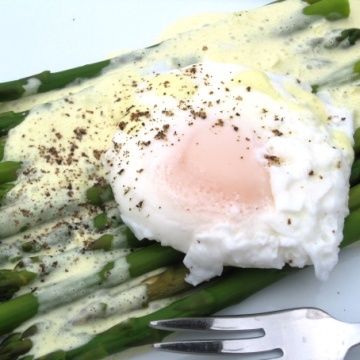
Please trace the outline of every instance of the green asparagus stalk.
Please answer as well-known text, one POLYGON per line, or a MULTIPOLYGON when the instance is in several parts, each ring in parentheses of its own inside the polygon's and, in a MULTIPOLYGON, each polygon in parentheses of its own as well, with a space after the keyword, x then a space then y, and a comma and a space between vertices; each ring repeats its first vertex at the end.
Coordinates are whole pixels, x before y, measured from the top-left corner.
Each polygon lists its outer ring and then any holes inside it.
POLYGON ((331 21, 337 20, 349 17, 350 13, 350 5, 348 0, 302 0, 310 4, 303 9, 303 13, 310 16, 313 15, 318 16, 322 16, 331 21))
POLYGON ((5 138, 0 138, 0 161, 2 161, 4 157, 4 153, 6 140, 5 138))
POLYGON ((17 173, 20 168, 21 168, 22 164, 18 162, 12 161, 7 161, 5 162, 1 162, 0 165, 0 185, 6 183, 15 181, 17 178, 17 173))
POLYGON ((356 209, 356 210, 351 212, 347 217, 345 220, 344 229, 343 233, 344 237, 342 242, 340 245, 341 248, 345 247, 360 240, 360 209, 356 209))
POLYGON ((356 159, 353 163, 352 166, 350 180, 350 185, 353 186, 359 183, 360 181, 360 159, 356 159))
MULTIPOLYGON (((359 155, 360 153, 360 128, 357 128, 354 134, 354 149, 355 155, 359 155)), ((360 62, 359 64, 359 74, 360 72, 360 62)))
POLYGON ((23 295, 0 304, 0 335, 3 335, 13 330, 27 320, 36 315, 40 306, 43 309, 51 309, 61 305, 66 302, 73 301, 101 288, 118 285, 130 279, 147 273, 156 269, 174 264, 181 261, 184 255, 168 247, 163 247, 158 244, 154 244, 143 249, 138 250, 129 254, 125 257, 108 263, 101 270, 82 279, 73 279, 60 283, 44 287, 33 293, 23 295))
POLYGON ((111 60, 105 60, 99 62, 63 71, 52 73, 49 71, 45 71, 41 73, 14 81, 6 82, 0 84, 0 102, 18 99, 24 95, 26 91, 26 87, 29 83, 29 81, 38 81, 39 85, 35 93, 42 93, 56 89, 60 89, 76 81, 92 78, 98 76, 107 67, 111 64, 111 60))
MULTIPOLYGON (((104 211, 96 215, 92 220, 92 227, 98 232, 102 232, 108 229, 109 229, 122 225, 122 222, 118 208, 116 206, 107 209, 104 211)), ((104 207, 100 207, 100 209, 103 208, 104 210, 104 207)))
MULTIPOLYGON (((115 199, 110 184, 99 184, 91 187, 86 192, 87 201, 92 205, 102 206, 104 204, 115 199)), ((110 233, 110 235, 106 234, 98 239, 92 243, 88 245, 88 249, 95 249, 99 246, 104 250, 105 242, 107 243, 106 247, 109 249, 116 248, 114 236, 113 238, 110 233)), ((126 237, 128 246, 133 247, 140 247, 152 243, 147 240, 143 240, 140 242, 134 235, 128 227, 124 227, 124 233, 126 237)), ((103 214, 102 217, 94 219, 94 226, 99 228, 106 227, 107 220, 103 214)))
POLYGON ((90 243, 87 247, 87 249, 92 250, 97 250, 102 249, 106 251, 113 249, 114 236, 111 234, 105 234, 101 236, 101 237, 94 241, 90 243))
POLYGON ((190 289, 191 287, 189 283, 185 282, 185 278, 188 273, 188 269, 183 265, 181 265, 170 267, 163 272, 159 274, 146 279, 142 282, 146 285, 147 291, 147 303, 156 300, 168 297, 178 293, 181 291, 190 289))
MULTIPOLYGON (((32 347, 32 340, 29 338, 34 335, 39 331, 37 325, 33 325, 21 333, 13 333, 7 336, 1 341, 0 346, 0 359, 5 360, 13 360, 27 353, 32 347)), ((22 357, 23 360, 27 358, 29 359, 29 357, 22 357)))
MULTIPOLYGON (((7 135, 10 129, 14 128, 15 127, 21 123, 26 117, 28 115, 29 111, 24 111, 20 113, 16 113, 11 111, 9 112, 1 113, 0 116, 0 136, 7 135)), ((1 156, 0 159, 1 161, 1 156)))
POLYGON ((360 184, 357 184, 350 189, 349 194, 349 202, 348 204, 350 212, 352 212, 355 210, 360 208, 360 184))
POLYGON ((75 324, 81 323, 99 318, 107 318, 116 314, 124 314, 137 309, 147 306, 152 301, 168 298, 186 290, 194 289, 191 285, 184 280, 189 270, 182 264, 170 267, 158 274, 150 276, 145 279, 139 284, 133 287, 123 290, 112 289, 101 295, 101 303, 98 301, 88 304, 80 310, 78 314, 73 320, 75 324), (131 302, 126 301, 131 298, 131 302))
POLYGON ((145 55, 147 50, 158 46, 161 44, 154 44, 141 51, 134 51, 124 55, 119 56, 109 60, 105 60, 98 62, 57 72, 44 71, 38 74, 12 81, 0 83, 0 102, 15 100, 19 99, 24 96, 33 95, 64 88, 69 85, 90 79, 95 78, 112 66, 117 66, 117 65, 140 59, 145 55), (27 92, 26 89, 32 82, 35 83, 31 90, 27 92))
POLYGON ((108 184, 104 184, 106 185, 95 185, 88 189, 86 192, 87 199, 90 204, 95 205, 101 205, 108 201, 113 200, 114 198, 111 186, 108 184))
POLYGON ((350 45, 355 45, 355 44, 359 39, 360 41, 360 29, 356 28, 352 28, 341 31, 340 35, 335 39, 340 43, 347 39, 350 45))
POLYGON ((127 247, 130 248, 137 248, 146 246, 154 243, 154 241, 150 241, 146 239, 139 241, 132 232, 126 225, 121 225, 118 230, 120 234, 114 235, 115 231, 111 228, 111 233, 104 234, 95 240, 91 242, 86 245, 86 250, 100 250, 109 251, 114 249, 127 247))
POLYGON ((27 353, 31 349, 32 345, 32 341, 28 338, 24 337, 19 333, 15 333, 5 338, 0 344, 0 358, 3 360, 13 360, 27 353))
POLYGON ((6 195, 14 186, 14 184, 1 184, 0 187, 0 207, 4 198, 5 200, 6 195))
POLYGON ((0 304, 0 316, 2 323, 0 329, 0 335, 5 335, 10 332, 23 323, 37 314, 39 308, 39 304, 38 299, 34 295, 30 293, 0 304))
POLYGON ((108 217, 106 212, 104 212, 102 213, 97 215, 93 220, 93 224, 95 228, 99 231, 102 231, 110 227, 111 223, 111 221, 108 217))
POLYGON ((16 292, 23 286, 28 284, 36 278, 37 274, 26 270, 20 271, 16 271, 8 269, 0 269, 0 302, 9 300, 14 294, 16 292))

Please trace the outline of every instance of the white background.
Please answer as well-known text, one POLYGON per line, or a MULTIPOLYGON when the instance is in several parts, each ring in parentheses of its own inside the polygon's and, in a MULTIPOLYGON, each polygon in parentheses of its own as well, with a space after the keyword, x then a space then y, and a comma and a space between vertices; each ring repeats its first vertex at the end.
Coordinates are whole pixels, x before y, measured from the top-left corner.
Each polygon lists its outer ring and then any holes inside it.
MULTIPOLYGON (((264 0, 253 1, 239 0, 130 0, 126 1, 106 0, 87 1, 83 0, 74 1, 58 0, 16 0, 8 1, 0 0, 0 81, 11 80, 47 70, 56 71, 101 60, 120 50, 139 48, 151 45, 162 30, 177 19, 202 12, 223 11, 234 11, 253 8, 265 4, 264 0)), ((229 309, 224 313, 247 313, 276 310, 291 307, 315 306, 323 309, 340 319, 347 321, 360 322, 360 246, 345 250, 341 255, 339 265, 332 273, 329 281, 322 283, 315 279, 312 269, 305 270, 270 287, 253 296, 241 304, 229 309)), ((146 348, 135 354, 131 352, 120 357, 125 359, 170 360, 185 360, 206 359, 202 356, 171 355, 166 353, 157 353, 146 348)), ((347 360, 360 359, 360 349, 355 349, 348 354, 347 360)), ((211 359, 230 359, 222 356, 211 359)))

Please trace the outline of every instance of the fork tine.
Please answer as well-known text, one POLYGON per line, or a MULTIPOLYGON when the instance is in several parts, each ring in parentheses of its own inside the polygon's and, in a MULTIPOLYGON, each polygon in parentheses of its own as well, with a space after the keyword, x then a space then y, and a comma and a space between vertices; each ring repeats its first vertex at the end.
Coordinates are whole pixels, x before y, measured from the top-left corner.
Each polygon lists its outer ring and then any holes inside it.
POLYGON ((283 351, 279 348, 272 348, 264 338, 249 340, 245 341, 236 339, 230 340, 201 340, 166 342, 153 344, 153 347, 158 350, 162 350, 174 352, 205 354, 231 354, 246 355, 257 354, 259 359, 272 359, 282 357, 283 351))
POLYGON ((169 319, 154 321, 150 322, 150 326, 159 329, 172 331, 183 330, 196 330, 207 331, 211 330, 218 331, 259 331, 263 334, 267 324, 270 322, 275 312, 270 312, 261 314, 237 316, 225 317, 195 317, 187 318, 169 319))
MULTIPOLYGON (((182 330, 205 331, 244 331, 261 330, 263 326, 259 326, 258 321, 254 321, 254 318, 245 316, 243 317, 213 317, 205 318, 199 317, 171 319, 168 319, 150 322, 150 326, 159 329, 164 330, 175 331, 182 330)), ((265 334, 262 330, 261 335, 265 334)))

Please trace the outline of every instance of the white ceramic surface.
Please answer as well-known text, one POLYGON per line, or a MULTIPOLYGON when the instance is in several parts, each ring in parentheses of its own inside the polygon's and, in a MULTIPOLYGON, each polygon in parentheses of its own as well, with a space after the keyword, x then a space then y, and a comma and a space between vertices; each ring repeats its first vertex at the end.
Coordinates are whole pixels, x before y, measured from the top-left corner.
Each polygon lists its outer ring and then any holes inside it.
MULTIPOLYGON (((131 0, 125 1, 117 0, 79 0, 75 1, 59 0, 14 0, 0 2, 0 32, 1 36, 0 55, 0 81, 10 80, 46 70, 56 71, 101 60, 120 50, 139 48, 151 45, 162 30, 177 19, 202 12, 221 11, 234 11, 253 8, 268 3, 263 0, 131 0)), ((340 319, 352 322, 360 322, 360 245, 342 251, 338 265, 327 282, 323 283, 315 279, 312 269, 308 269, 281 281, 222 313, 227 314, 236 314, 269 311, 291 307, 315 306, 323 309, 340 319)), ((205 356, 189 356, 154 352, 147 347, 133 351, 127 352, 116 358, 136 360, 205 360, 205 356)), ((346 360, 360 359, 360 348, 355 348, 347 355, 346 360)), ((211 359, 229 359, 229 357, 219 356, 211 359)))

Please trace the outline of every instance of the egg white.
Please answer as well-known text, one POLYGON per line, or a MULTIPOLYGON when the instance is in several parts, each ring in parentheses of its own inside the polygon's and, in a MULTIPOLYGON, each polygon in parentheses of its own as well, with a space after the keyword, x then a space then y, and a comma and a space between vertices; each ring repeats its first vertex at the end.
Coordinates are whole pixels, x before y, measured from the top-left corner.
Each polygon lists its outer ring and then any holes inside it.
POLYGON ((338 246, 341 241, 344 219, 348 213, 347 207, 350 171, 353 158, 352 147, 352 117, 349 111, 333 107, 329 102, 311 93, 311 89, 295 79, 262 72, 237 65, 207 62, 168 72, 148 75, 135 85, 133 104, 122 121, 120 130, 113 139, 113 146, 106 155, 106 163, 109 168, 109 179, 124 222, 130 227, 138 238, 154 239, 185 253, 184 262, 191 272, 186 280, 195 285, 222 273, 223 266, 281 268, 286 264, 297 267, 313 264, 317 278, 325 279, 337 262, 338 246))

